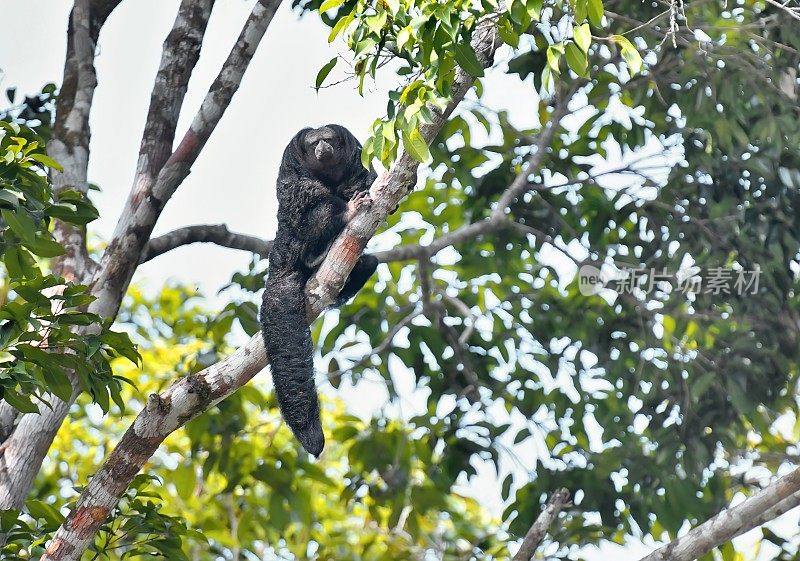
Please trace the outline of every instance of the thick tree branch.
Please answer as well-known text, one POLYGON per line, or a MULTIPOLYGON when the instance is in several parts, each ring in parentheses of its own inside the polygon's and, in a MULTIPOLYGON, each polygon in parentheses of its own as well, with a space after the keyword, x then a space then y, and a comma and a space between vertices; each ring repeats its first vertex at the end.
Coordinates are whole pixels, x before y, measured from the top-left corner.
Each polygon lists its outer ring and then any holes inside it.
POLYGON ((216 225, 193 225, 180 228, 150 240, 143 250, 140 263, 146 262, 178 247, 195 243, 211 243, 233 249, 237 249, 251 252, 263 258, 267 258, 272 246, 272 240, 264 240, 260 238, 244 234, 230 232, 225 224, 216 225))
POLYGON ((570 494, 567 489, 562 488, 557 490, 552 494, 544 508, 528 531, 518 551, 514 556, 512 561, 530 561, 547 533, 549 528, 562 510, 569 504, 570 494))
POLYGON ((703 556, 714 548, 729 541, 735 537, 767 522, 788 511, 800 502, 800 468, 787 474, 738 505, 724 510, 704 523, 694 528, 679 538, 644 557, 641 561, 692 561, 703 556))
MULTIPOLYGON (((182 0, 174 25, 164 42, 160 64, 154 83, 131 194, 131 198, 137 193, 149 193, 159 173, 170 156, 180 112, 192 72, 199 58, 204 35, 215 0, 182 0)), ((125 210, 131 209, 130 198, 125 210)))
MULTIPOLYGON (((76 0, 68 23, 67 44, 63 83, 57 101, 53 136, 47 146, 47 153, 62 165, 64 171, 50 170, 51 182, 56 193, 69 189, 85 193, 87 189, 87 174, 90 136, 89 119, 93 97, 97 82, 94 60, 95 46, 102 24, 119 2, 92 2, 88 0, 76 0)), ((65 254, 54 259, 52 269, 54 273, 76 282, 86 282, 94 269, 95 265, 88 256, 85 241, 85 228, 58 221, 54 225, 53 236, 65 248, 65 254)))
MULTIPOLYGON (((266 366, 267 359, 259 333, 230 357, 196 374, 183 378, 159 395, 153 394, 147 406, 137 417, 99 471, 86 486, 75 507, 57 531, 41 561, 78 560, 133 478, 167 435, 235 391, 266 366)), ((331 300, 331 294, 337 294, 343 283, 341 275, 347 276, 370 236, 415 184, 418 162, 402 154, 391 170, 376 181, 371 190, 374 204, 354 220, 336 241, 315 278, 309 310, 316 316, 331 300)), ((201 127, 213 117, 210 107, 208 112, 201 111, 192 127, 196 131, 187 136, 167 163, 159 176, 154 192, 157 200, 161 194, 170 195, 170 184, 188 174, 187 162, 193 161, 196 152, 208 136, 199 135, 195 126, 201 127)), ((146 240, 126 239, 134 236, 155 212, 149 203, 140 201, 129 221, 117 227, 119 232, 131 231, 116 238, 119 244, 136 248, 136 263, 146 240)), ((434 122, 421 132, 429 143, 473 84, 473 79, 459 70, 453 85, 453 98, 444 112, 437 112, 434 122)), ((473 45, 484 66, 489 66, 499 43, 494 18, 480 24, 474 35, 473 45)), ((252 35, 243 33, 245 44, 252 35)), ((262 17, 267 8, 260 3, 262 17)))
MULTIPOLYGON (((245 24, 239 37, 206 96, 188 131, 153 179, 150 156, 140 159, 141 169, 108 247, 102 258, 99 271, 94 280, 96 300, 90 310, 104 317, 113 317, 116 313, 160 213, 177 188, 188 175, 199 154, 229 105, 254 54, 279 5, 282 0, 258 0, 245 24)), ((155 145, 148 149, 144 142, 142 151, 160 154, 162 150, 155 145)))
POLYGON ((78 561, 85 550, 94 540, 95 534, 141 467, 153 454, 165 437, 191 419, 225 398, 247 382, 265 366, 266 357, 261 337, 254 337, 245 345, 224 360, 196 374, 182 378, 161 394, 151 394, 146 407, 140 413, 100 469, 92 478, 82 493, 75 507, 58 530, 41 561, 67 560, 78 561))

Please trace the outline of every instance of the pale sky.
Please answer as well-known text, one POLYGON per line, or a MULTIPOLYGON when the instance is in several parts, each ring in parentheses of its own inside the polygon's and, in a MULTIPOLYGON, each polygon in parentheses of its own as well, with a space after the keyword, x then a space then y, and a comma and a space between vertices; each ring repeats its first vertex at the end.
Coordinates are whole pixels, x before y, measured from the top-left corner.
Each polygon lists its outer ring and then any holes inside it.
MULTIPOLYGON (((274 185, 281 154, 288 140, 299 128, 334 122, 345 125, 363 140, 372 122, 385 112, 388 88, 394 84, 391 75, 367 85, 361 98, 352 81, 316 92, 312 87, 319 68, 334 56, 346 53, 343 43, 327 44, 328 30, 313 13, 298 19, 287 0, 277 13, 246 74, 240 88, 189 176, 165 208, 154 235, 189 224, 226 223, 231 230, 272 239, 276 225, 274 185)), ((132 182, 153 79, 159 64, 162 43, 174 20, 178 0, 127 0, 114 11, 100 35, 97 60, 98 85, 91 117, 92 134, 89 179, 103 190, 92 195, 102 218, 89 225, 91 232, 108 241, 132 182)), ((0 0, 0 10, 6 23, 0 36, 0 92, 16 85, 19 95, 36 93, 46 82, 60 82, 65 51, 65 30, 71 2, 64 0, 0 0)), ((198 287, 210 297, 248 263, 251 255, 203 243, 178 249, 141 266, 133 280, 155 290, 170 278, 198 287)), ((217 0, 205 37, 200 59, 192 76, 178 127, 178 140, 185 131, 250 12, 252 0, 217 0)), ((497 71, 488 78, 483 101, 487 106, 509 110, 514 122, 522 127, 536 124, 536 99, 532 87, 497 71)), ((345 383, 337 394, 361 415, 367 416, 385 403, 386 393, 380 384, 367 382, 354 389, 345 383)), ((501 512, 499 485, 492 466, 479 466, 480 477, 464 487, 496 515, 501 512)), ((622 547, 610 545, 586 554, 589 559, 637 560, 651 548, 635 543, 622 547)), ((403 408, 419 403, 408 380, 392 373, 404 399, 403 408)), ((531 442, 516 451, 532 460, 537 446, 531 442)), ((328 82, 343 78, 345 65, 340 61, 328 82)), ((492 407, 491 411, 502 415, 502 407, 492 407)))

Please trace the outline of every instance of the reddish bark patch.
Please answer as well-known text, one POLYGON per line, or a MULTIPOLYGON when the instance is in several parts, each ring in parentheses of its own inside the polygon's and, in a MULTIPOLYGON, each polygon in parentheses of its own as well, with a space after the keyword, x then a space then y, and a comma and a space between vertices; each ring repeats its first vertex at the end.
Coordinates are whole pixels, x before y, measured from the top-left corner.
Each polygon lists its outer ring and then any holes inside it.
POLYGON ((362 252, 363 248, 363 245, 359 239, 352 235, 348 234, 344 236, 341 244, 341 248, 349 260, 355 261, 362 252))
POLYGON ((145 195, 145 191, 141 189, 136 189, 132 194, 131 200, 132 202, 132 208, 135 209, 140 205, 145 195))
POLYGON ((74 548, 74 546, 60 538, 54 538, 47 547, 46 551, 46 555, 57 559, 70 553, 74 548))
POLYGON ((107 517, 110 509, 106 507, 88 505, 79 508, 75 511, 70 524, 71 527, 79 538, 84 539, 91 537, 107 517))
POLYGON ((180 143, 168 160, 167 165, 172 163, 183 162, 189 160, 192 154, 196 152, 200 144, 200 138, 190 128, 185 134, 180 143))

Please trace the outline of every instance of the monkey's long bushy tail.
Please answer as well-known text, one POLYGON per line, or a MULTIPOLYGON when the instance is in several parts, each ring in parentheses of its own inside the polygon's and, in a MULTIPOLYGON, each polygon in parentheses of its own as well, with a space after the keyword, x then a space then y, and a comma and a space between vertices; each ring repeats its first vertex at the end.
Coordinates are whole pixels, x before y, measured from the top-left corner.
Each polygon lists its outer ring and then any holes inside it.
POLYGON ((276 270, 269 272, 262 304, 260 319, 265 346, 270 363, 276 393, 283 417, 303 447, 315 457, 321 454, 325 442, 320 419, 320 409, 314 379, 312 342, 305 311, 305 280, 302 274, 296 271, 286 272, 276 270))

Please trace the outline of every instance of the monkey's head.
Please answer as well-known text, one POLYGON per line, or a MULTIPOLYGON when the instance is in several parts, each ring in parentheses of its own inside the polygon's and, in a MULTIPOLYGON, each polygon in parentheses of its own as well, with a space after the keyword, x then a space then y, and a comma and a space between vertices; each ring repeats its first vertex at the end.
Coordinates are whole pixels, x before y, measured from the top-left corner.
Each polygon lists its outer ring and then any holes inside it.
POLYGON ((354 165, 360 166, 361 145, 352 133, 342 126, 334 124, 330 124, 315 129, 306 128, 297 133, 287 149, 287 153, 291 151, 300 164, 320 179, 328 182, 339 183, 354 171, 354 165))

